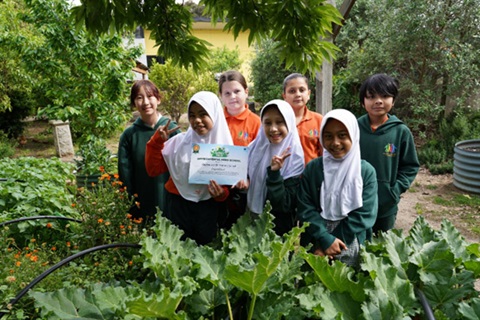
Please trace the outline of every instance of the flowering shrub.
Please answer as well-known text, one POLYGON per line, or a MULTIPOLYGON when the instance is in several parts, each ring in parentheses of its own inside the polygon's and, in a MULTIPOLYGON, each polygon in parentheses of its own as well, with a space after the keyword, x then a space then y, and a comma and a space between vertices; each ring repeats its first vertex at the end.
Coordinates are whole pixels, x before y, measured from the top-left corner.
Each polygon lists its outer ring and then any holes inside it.
MULTIPOLYGON (((74 216, 81 219, 81 222, 53 219, 25 221, 0 227, 0 243, 4 244, 0 249, 1 260, 0 265, 0 308, 6 306, 22 289, 43 272, 62 260, 72 255, 95 246, 113 243, 139 243, 142 234, 143 220, 133 219, 127 212, 133 202, 119 180, 117 174, 111 175, 104 172, 97 183, 91 186, 93 188, 77 188, 68 209, 75 212, 74 216)), ((147 271, 142 270, 142 264, 136 249, 122 249, 94 252, 71 262, 55 271, 55 275, 48 276, 36 286, 34 290, 48 291, 75 286, 81 287, 94 283, 103 282, 107 283, 116 279, 135 279, 139 277, 143 279, 147 276, 147 271)), ((13 313, 19 318, 36 318, 31 298, 24 297, 14 307, 13 313)))
POLYGON ((111 173, 115 170, 116 164, 113 160, 113 153, 107 148, 105 140, 89 134, 80 145, 77 153, 76 154, 77 158, 75 159, 77 174, 86 176, 99 174, 99 171, 102 171, 111 173))

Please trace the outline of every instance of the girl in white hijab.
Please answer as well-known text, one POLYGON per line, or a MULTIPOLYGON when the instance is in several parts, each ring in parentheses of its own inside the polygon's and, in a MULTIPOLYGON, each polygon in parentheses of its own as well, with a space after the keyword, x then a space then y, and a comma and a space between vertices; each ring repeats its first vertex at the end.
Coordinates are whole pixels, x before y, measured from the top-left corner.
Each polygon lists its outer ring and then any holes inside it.
POLYGON ((327 113, 323 118, 320 132, 323 149, 323 157, 312 160, 305 169, 302 179, 299 196, 298 213, 301 221, 310 223, 303 241, 313 243, 313 249, 315 254, 337 259, 351 265, 356 265, 358 259, 359 247, 366 240, 371 238, 373 225, 376 218, 378 202, 377 197, 377 186, 375 169, 367 162, 361 159, 360 155, 358 122, 351 112, 341 109, 336 109, 327 113))
POLYGON ((282 100, 272 100, 263 107, 260 114, 262 123, 257 137, 249 146, 249 154, 248 173, 250 181, 247 196, 248 207, 253 214, 262 214, 267 199, 272 206, 271 212, 275 217, 275 230, 277 234, 282 235, 287 232, 295 225, 296 215, 297 194, 300 180, 300 176, 304 168, 304 154, 296 126, 295 117, 292 109, 288 103, 282 100))
POLYGON ((168 192, 164 215, 185 232, 185 236, 195 240, 200 244, 206 244, 213 240, 217 233, 217 218, 219 214, 224 214, 225 206, 222 202, 227 199, 229 192, 228 187, 218 185, 213 179, 208 185, 192 184, 188 183, 189 170, 193 145, 199 143, 233 145, 232 139, 224 116, 222 106, 217 96, 211 92, 202 91, 193 95, 188 105, 188 116, 190 125, 187 131, 168 139, 169 134, 173 129, 168 130, 168 125, 159 128, 147 144, 146 153, 146 166, 149 176, 155 176, 167 171, 170 173, 170 178, 165 185, 168 192))

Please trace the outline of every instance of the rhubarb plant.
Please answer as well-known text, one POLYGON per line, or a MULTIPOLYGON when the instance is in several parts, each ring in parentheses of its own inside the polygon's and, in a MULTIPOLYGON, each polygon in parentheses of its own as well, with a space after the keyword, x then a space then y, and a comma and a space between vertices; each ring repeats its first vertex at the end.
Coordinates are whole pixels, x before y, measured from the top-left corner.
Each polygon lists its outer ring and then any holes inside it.
POLYGON ((424 311, 416 294, 420 291, 424 293, 437 319, 480 319, 480 298, 473 285, 480 277, 480 250, 478 243, 467 243, 451 223, 445 220, 439 230, 434 230, 420 217, 406 236, 398 229, 380 235, 362 247, 359 267, 355 269, 337 261, 311 254, 308 249, 299 245, 299 240, 306 226, 295 228, 282 238, 273 233, 273 218, 267 211, 256 220, 245 214, 229 232, 222 232, 219 241, 209 246, 198 246, 191 240, 181 240, 182 232, 159 214, 154 228, 155 236, 144 236, 141 242, 144 267, 151 270, 153 276, 142 283, 130 282, 97 284, 84 288, 67 288, 54 292, 34 292, 30 294, 45 319, 71 319, 82 317, 93 319, 339 319, 406 319, 424 315, 424 311))

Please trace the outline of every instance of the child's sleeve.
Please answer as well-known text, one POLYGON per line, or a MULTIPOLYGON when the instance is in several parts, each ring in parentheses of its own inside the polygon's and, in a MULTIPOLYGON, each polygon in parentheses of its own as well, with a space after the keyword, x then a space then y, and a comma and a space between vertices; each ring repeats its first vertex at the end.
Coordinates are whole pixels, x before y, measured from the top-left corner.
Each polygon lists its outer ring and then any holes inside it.
MULTIPOLYGON (((367 230, 372 228, 376 220, 378 209, 378 187, 375 169, 369 164, 365 162, 366 164, 362 165, 363 192, 362 194, 363 206, 350 212, 347 218, 343 219, 339 225, 332 231, 332 235, 344 241, 347 246, 353 242, 354 238, 361 234, 365 236, 367 230)), ((359 238, 360 243, 363 243, 364 238, 359 238)))
POLYGON ((413 137, 411 133, 408 128, 406 128, 401 146, 400 152, 400 156, 394 192, 399 196, 407 190, 413 182, 418 173, 420 166, 413 137))
POLYGON ((300 177, 294 177, 284 180, 280 173, 280 170, 272 171, 269 166, 267 169, 267 178, 266 180, 267 194, 266 198, 269 200, 273 210, 283 212, 295 212, 297 205, 297 194, 300 182, 300 177))
POLYGON ((146 171, 149 176, 154 177, 164 173, 168 171, 168 168, 165 162, 162 152, 165 142, 157 130, 147 143, 146 148, 145 161, 146 171))
POLYGON ((321 210, 320 205, 320 189, 323 178, 323 167, 317 164, 321 162, 320 158, 316 158, 308 163, 305 169, 301 179, 298 195, 298 202, 297 213, 301 222, 307 222, 310 224, 306 230, 308 241, 314 243, 318 243, 323 250, 330 247, 335 240, 336 237, 327 232, 325 220, 320 215, 321 210))

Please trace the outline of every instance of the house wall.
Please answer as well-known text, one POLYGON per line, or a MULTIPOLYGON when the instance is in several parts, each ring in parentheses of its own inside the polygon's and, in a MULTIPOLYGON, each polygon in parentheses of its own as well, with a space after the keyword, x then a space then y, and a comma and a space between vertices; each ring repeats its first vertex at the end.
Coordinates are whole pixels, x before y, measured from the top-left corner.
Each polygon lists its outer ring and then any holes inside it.
MULTIPOLYGON (((254 46, 248 47, 248 33, 240 33, 236 40, 231 32, 230 33, 223 31, 224 23, 217 23, 215 27, 209 22, 194 22, 192 29, 192 34, 196 37, 209 42, 213 48, 223 48, 225 45, 229 50, 238 49, 239 51, 242 62, 242 66, 239 71, 246 76, 248 82, 250 72, 250 62, 254 55, 254 46)), ((155 41, 149 38, 151 33, 148 29, 144 31, 145 39, 145 48, 147 56, 157 56, 157 49, 155 46, 155 41)))

